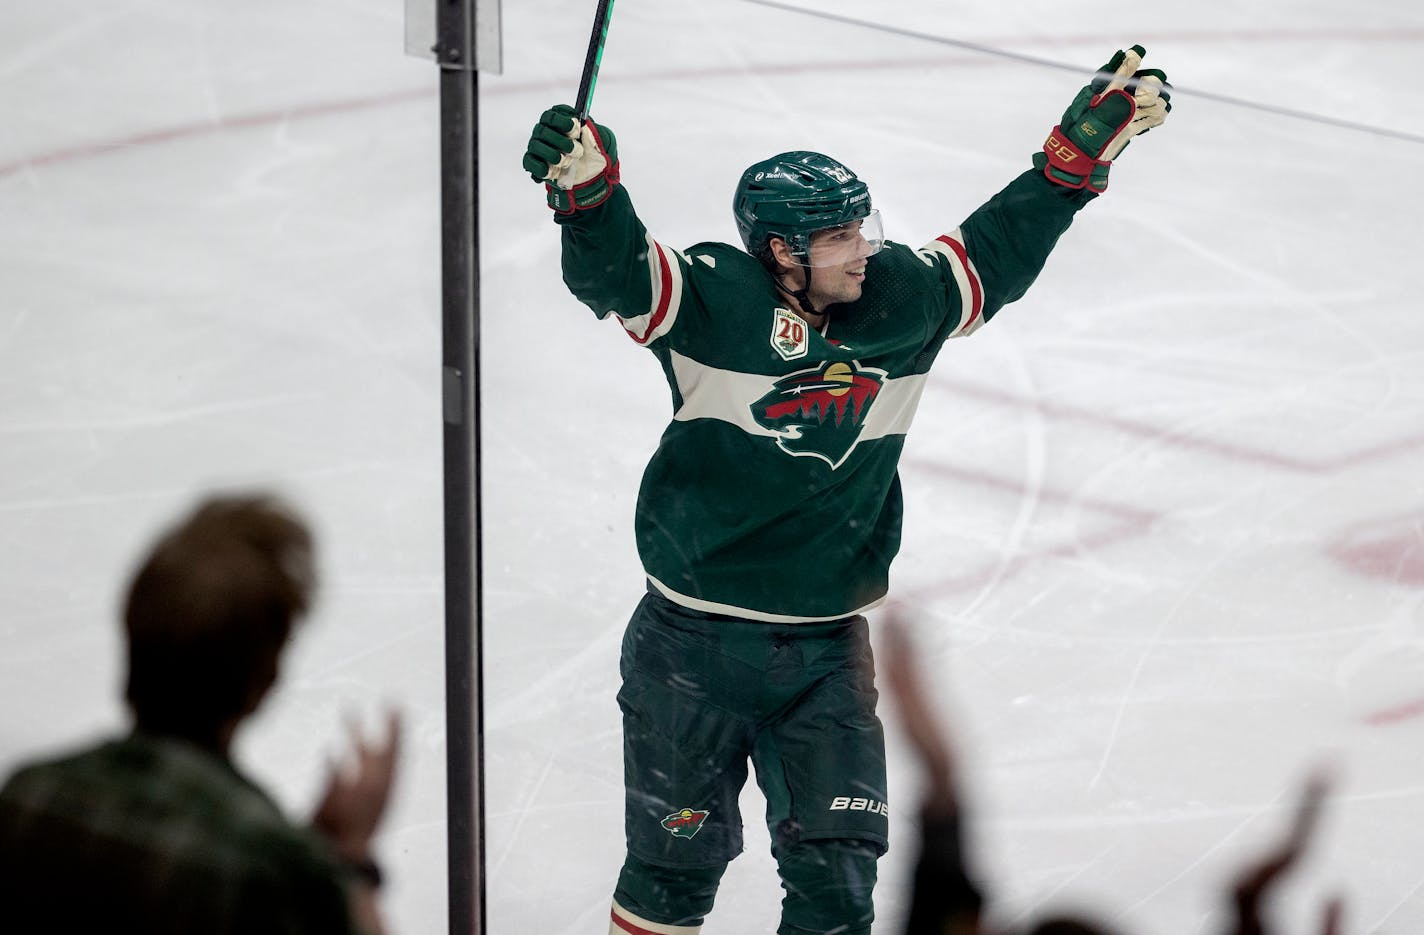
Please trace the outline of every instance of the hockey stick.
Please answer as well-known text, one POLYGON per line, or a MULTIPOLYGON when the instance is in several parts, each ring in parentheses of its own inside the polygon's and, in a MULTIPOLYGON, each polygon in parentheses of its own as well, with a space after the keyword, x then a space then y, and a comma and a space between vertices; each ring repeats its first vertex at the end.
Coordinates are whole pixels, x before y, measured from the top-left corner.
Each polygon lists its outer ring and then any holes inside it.
POLYGON ((587 120, 609 27, 614 0, 599 0, 595 15, 588 49, 575 104, 576 112, 581 123, 587 120))

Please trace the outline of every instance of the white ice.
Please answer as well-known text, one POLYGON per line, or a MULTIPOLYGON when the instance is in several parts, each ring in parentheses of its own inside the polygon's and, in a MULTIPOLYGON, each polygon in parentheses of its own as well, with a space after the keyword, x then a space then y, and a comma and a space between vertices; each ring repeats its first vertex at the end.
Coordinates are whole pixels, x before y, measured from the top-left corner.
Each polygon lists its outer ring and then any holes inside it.
MULTIPOLYGON (((1305 772, 1324 762, 1338 775, 1321 837, 1278 910, 1300 932, 1327 895, 1345 896, 1347 932, 1416 935, 1424 921, 1424 311, 1419 300, 1424 144, 1224 103, 1216 95, 1424 136, 1417 79, 1424 11, 1406 1, 1112 4, 827 1, 804 7, 1092 69, 1122 44, 1141 42, 1179 88, 1169 125, 1132 144, 1113 172, 1111 191, 1082 214, 1027 297, 941 357, 903 461, 909 516, 893 587, 920 612, 916 631, 963 758, 973 841, 999 922, 1014 923, 1053 908, 1092 907, 1130 933, 1212 933, 1221 927, 1225 880, 1282 832, 1305 772)), ((381 846, 396 929, 418 935, 445 931, 437 69, 402 53, 402 9, 394 0, 118 0, 6 3, 0 25, 0 770, 121 727, 116 605, 126 573, 157 528, 210 488, 277 488, 310 513, 324 546, 325 596, 290 657, 281 690, 241 740, 238 758, 298 816, 310 805, 348 712, 371 720, 387 702, 404 708, 410 729, 401 785, 381 846)), ((558 276, 558 236, 519 161, 530 125, 545 106, 574 96, 593 2, 527 0, 504 4, 505 74, 481 78, 488 920, 493 935, 601 934, 623 846, 616 661, 621 628, 642 587, 630 529, 638 476, 670 410, 655 362, 567 295, 558 276)), ((594 115, 618 132, 626 182, 652 232, 669 245, 735 238, 728 202, 740 168, 775 151, 805 147, 834 153, 869 181, 892 238, 917 245, 950 228, 1021 169, 1081 83, 1082 76, 742 0, 618 2, 594 115)), ((748 850, 731 868, 705 935, 772 932, 779 896, 757 795, 747 794, 748 850)), ((877 933, 893 935, 902 916, 919 779, 888 706, 894 844, 882 867, 877 933)))

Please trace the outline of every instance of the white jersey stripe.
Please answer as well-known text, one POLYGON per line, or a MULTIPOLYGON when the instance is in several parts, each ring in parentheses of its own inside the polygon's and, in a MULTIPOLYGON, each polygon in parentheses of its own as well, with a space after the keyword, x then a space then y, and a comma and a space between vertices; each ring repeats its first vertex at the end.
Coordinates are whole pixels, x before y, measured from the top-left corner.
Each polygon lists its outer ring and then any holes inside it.
POLYGON ((676 320, 682 296, 683 275, 680 263, 686 260, 674 251, 669 250, 647 235, 647 254, 651 291, 650 309, 648 313, 634 317, 618 315, 621 324, 635 342, 642 345, 670 332, 676 320))
POLYGON ((923 258, 932 263, 935 256, 943 257, 947 262, 957 284, 962 300, 963 313, 961 320, 949 337, 959 337, 971 334, 984 324, 982 315, 984 300, 982 285, 977 270, 969 257, 959 229, 955 230, 936 239, 919 251, 923 258))
MULTIPOLYGON (((750 406, 771 390, 778 377, 724 370, 709 366, 673 351, 670 357, 682 403, 673 418, 679 421, 712 418, 733 424, 748 434, 766 437, 778 437, 781 433, 757 424, 750 406)), ((923 373, 885 380, 874 402, 868 409, 859 442, 908 432, 922 395, 927 378, 923 373)))
POLYGON ((695 610, 732 616, 764 622, 777 623, 807 623, 826 622, 864 613, 881 605, 887 599, 883 596, 865 605, 842 614, 823 617, 809 617, 768 613, 738 606, 699 599, 675 591, 650 574, 647 579, 663 596, 677 604, 695 610))

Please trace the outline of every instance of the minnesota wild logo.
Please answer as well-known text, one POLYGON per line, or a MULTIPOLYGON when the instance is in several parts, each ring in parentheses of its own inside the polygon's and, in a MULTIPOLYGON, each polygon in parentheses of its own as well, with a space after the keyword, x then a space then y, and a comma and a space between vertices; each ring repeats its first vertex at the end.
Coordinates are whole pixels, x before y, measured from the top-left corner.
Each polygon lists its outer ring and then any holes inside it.
POLYGON ((709 815, 709 811, 684 808, 679 811, 664 818, 661 823, 662 827, 671 833, 674 837, 690 839, 696 835, 709 815))
POLYGON ((878 395, 887 375, 885 371, 837 361, 825 363, 816 368, 795 373, 778 380, 769 392, 751 405, 751 412, 758 425, 777 432, 777 445, 790 455, 819 457, 835 469, 844 462, 859 441, 866 415, 878 395))

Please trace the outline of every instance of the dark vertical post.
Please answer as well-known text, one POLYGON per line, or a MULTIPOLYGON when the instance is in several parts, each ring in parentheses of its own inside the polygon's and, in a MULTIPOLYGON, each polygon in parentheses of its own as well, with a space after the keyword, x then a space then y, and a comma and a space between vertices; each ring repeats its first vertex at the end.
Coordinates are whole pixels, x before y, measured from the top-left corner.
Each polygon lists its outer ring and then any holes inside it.
POLYGON ((475 0, 438 0, 436 57, 440 67, 443 324, 442 328, 444 453, 446 707, 449 918, 450 935, 482 935, 485 928, 484 833, 482 688, 479 352, 478 144, 478 74, 475 68, 475 0))

